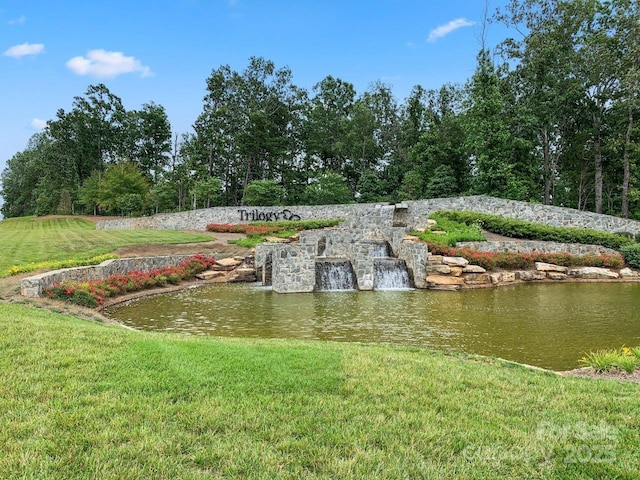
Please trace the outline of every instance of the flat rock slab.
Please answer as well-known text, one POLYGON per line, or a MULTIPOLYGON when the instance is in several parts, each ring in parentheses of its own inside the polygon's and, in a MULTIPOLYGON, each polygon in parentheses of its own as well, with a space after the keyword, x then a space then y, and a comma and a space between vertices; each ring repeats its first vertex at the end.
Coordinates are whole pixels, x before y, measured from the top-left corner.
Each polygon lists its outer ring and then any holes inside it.
POLYGON ((443 256, 442 259, 442 263, 446 265, 452 266, 463 267, 467 266, 470 262, 468 260, 462 257, 453 257, 443 256))
POLYGON ((268 243, 291 243, 291 240, 288 238, 284 238, 269 236, 270 237, 265 237, 265 242, 268 243))
POLYGON ((569 269, 567 267, 555 265, 553 264, 541 262, 535 262, 535 266, 537 271, 548 272, 557 272, 567 274, 569 269))
POLYGON ((217 260, 216 259, 216 263, 211 267, 212 270, 219 271, 229 271, 234 269, 238 267, 243 261, 233 258, 226 258, 217 260))
POLYGON ((455 285, 459 286, 464 285, 464 280, 459 277, 455 277, 440 275, 428 275, 425 280, 428 285, 435 286, 443 286, 448 285, 455 286, 455 285))
POLYGON ((619 274, 605 268, 597 267, 581 267, 569 270, 569 275, 573 277, 584 279, 615 279, 619 278, 619 274))
POLYGON ((463 266, 462 273, 486 273, 486 269, 480 266, 476 265, 468 265, 464 267, 463 266))
POLYGON ((195 275, 197 279, 204 280, 208 280, 222 276, 224 276, 224 272, 222 271, 215 271, 209 270, 197 274, 195 275))

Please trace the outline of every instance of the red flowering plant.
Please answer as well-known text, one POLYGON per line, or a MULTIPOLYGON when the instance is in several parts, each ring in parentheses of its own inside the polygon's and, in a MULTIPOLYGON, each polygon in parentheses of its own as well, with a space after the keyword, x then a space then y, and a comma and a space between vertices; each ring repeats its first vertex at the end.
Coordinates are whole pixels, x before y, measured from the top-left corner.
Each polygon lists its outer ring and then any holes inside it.
POLYGON ((625 263, 623 257, 617 254, 585 255, 573 255, 566 252, 560 253, 533 252, 527 253, 499 252, 481 252, 466 248, 457 248, 439 244, 430 244, 429 251, 434 254, 439 255, 463 257, 471 263, 482 267, 487 270, 506 269, 530 269, 534 267, 536 262, 543 262, 567 267, 582 266, 590 266, 619 269, 623 267, 625 263))
POLYGON ((198 254, 187 259, 177 266, 166 266, 146 272, 135 270, 125 274, 115 274, 101 280, 78 282, 62 282, 54 284, 51 288, 45 290, 44 295, 49 298, 77 304, 83 306, 94 308, 104 303, 105 298, 112 297, 130 292, 171 284, 178 284, 181 280, 190 278, 201 272, 206 270, 215 264, 215 258, 198 254))

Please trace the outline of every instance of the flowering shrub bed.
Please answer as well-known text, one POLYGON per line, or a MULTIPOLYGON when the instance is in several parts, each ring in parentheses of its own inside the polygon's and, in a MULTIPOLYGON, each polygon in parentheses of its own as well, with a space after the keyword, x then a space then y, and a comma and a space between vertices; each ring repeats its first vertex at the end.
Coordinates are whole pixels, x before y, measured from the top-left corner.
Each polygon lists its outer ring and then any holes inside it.
POLYGON ((130 292, 172 284, 177 284, 182 280, 194 277, 198 273, 206 270, 215 264, 215 258, 199 254, 187 259, 177 266, 159 268, 148 272, 134 271, 124 274, 114 274, 102 280, 79 282, 72 281, 57 283, 43 292, 46 297, 64 301, 87 307, 94 308, 104 303, 105 298, 112 297, 130 292))
POLYGON ((340 219, 331 219, 327 220, 286 221, 270 222, 253 222, 249 224, 218 224, 212 223, 207 225, 206 229, 213 232, 232 233, 243 233, 249 236, 258 236, 271 234, 286 230, 305 230, 336 226, 343 220, 340 219))
POLYGON ((488 270, 505 269, 529 269, 534 267, 536 262, 543 262, 567 267, 586 266, 620 269, 625 265, 623 257, 617 254, 588 255, 580 256, 563 253, 559 254, 539 252, 525 253, 517 253, 503 252, 499 253, 485 252, 480 252, 467 248, 457 248, 439 244, 429 243, 429 251, 434 254, 439 255, 463 257, 473 264, 478 265, 488 270))

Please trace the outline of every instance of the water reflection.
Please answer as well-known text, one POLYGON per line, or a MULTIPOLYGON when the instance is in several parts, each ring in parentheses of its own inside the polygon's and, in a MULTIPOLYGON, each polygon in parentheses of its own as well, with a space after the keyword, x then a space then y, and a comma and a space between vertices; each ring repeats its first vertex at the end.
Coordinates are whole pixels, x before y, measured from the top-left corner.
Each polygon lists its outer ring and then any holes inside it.
POLYGON ((584 352, 600 348, 640 345, 640 284, 583 284, 533 285, 457 292, 409 291, 349 292, 279 295, 262 286, 236 284, 207 286, 139 300, 110 310, 107 313, 129 326, 146 330, 242 337, 292 338, 403 344, 489 355, 552 369, 575 368, 584 352))

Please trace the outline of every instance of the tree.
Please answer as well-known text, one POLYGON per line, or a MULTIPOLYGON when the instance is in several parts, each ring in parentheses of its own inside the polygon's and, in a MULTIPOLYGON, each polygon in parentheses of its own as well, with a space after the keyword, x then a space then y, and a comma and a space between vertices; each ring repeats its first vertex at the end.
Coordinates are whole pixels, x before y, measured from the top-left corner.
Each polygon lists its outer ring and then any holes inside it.
POLYGON ((505 99, 500 89, 500 80, 487 50, 482 50, 478 56, 478 67, 471 81, 469 98, 470 104, 466 115, 467 149, 472 159, 474 172, 473 193, 523 200, 524 189, 522 180, 511 162, 511 155, 513 150, 512 135, 506 123, 505 99))
POLYGON ((131 205, 136 206, 138 197, 131 197, 131 195, 137 195, 144 200, 149 190, 148 183, 139 167, 132 163, 123 161, 109 166, 105 171, 100 181, 98 197, 98 205, 106 212, 120 214, 131 213, 127 210, 131 205))
POLYGON ((191 192, 193 199, 193 209, 197 208, 198 200, 199 198, 204 207, 207 208, 220 205, 222 200, 222 183, 218 177, 209 177, 208 178, 196 181, 193 186, 191 192))
POLYGON ((428 181, 425 190, 425 198, 436 198, 447 197, 455 195, 458 191, 455 173, 451 167, 443 164, 436 167, 428 181))
POLYGON ((243 204, 251 206, 261 206, 282 205, 285 194, 283 187, 273 180, 254 180, 248 184, 244 191, 243 204))
POLYGON ((169 162, 169 153, 171 149, 171 128, 164 107, 151 102, 143 105, 141 110, 129 112, 128 119, 129 123, 129 134, 131 138, 131 150, 127 156, 131 160, 137 162, 148 178, 155 183, 162 172, 169 162))
POLYGON ((337 174, 329 172, 317 178, 310 184, 306 187, 306 196, 308 203, 312 205, 335 204, 344 204, 353 202, 353 197, 347 185, 345 178, 337 174))
POLYGON ((349 123, 355 101, 356 92, 352 84, 328 75, 312 88, 316 95, 311 99, 305 122, 302 127, 302 135, 305 152, 307 156, 307 168, 312 171, 340 173, 345 160, 345 143, 349 128, 349 123))
POLYGON ((47 162, 51 147, 51 140, 43 133, 38 133, 31 137, 25 150, 17 153, 9 160, 0 178, 2 185, 0 193, 4 200, 1 211, 5 218, 21 216, 52 213, 52 208, 60 191, 48 191, 49 179, 57 172, 49 172, 47 162))

